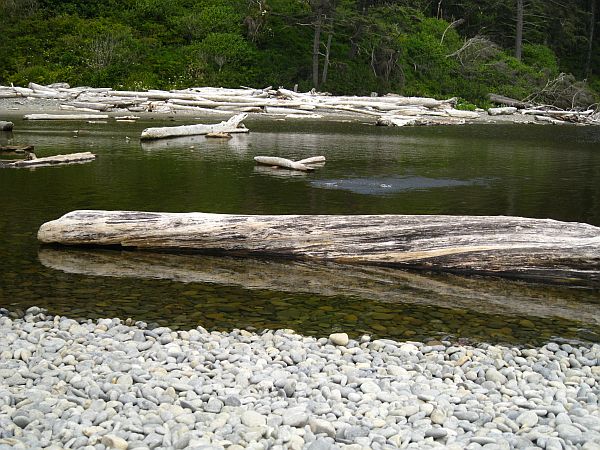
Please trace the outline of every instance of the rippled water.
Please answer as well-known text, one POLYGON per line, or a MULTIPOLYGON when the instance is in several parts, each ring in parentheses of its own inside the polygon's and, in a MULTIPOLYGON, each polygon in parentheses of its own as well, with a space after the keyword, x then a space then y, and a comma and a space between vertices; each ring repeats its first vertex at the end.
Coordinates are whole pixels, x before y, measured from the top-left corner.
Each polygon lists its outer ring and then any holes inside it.
POLYGON ((291 328, 308 334, 325 335, 334 330, 418 340, 449 338, 531 344, 553 338, 600 341, 600 292, 592 290, 528 284, 520 282, 360 268, 350 270, 336 265, 97 250, 40 248, 35 238, 38 226, 74 209, 118 209, 168 211, 194 211, 251 214, 305 213, 310 214, 468 214, 513 215, 585 222, 600 226, 600 129, 589 127, 513 126, 480 126, 390 129, 360 124, 247 120, 251 133, 220 141, 197 137, 140 144, 138 137, 144 127, 174 124, 167 121, 147 120, 136 123, 76 123, 26 122, 14 118, 15 133, 0 135, 0 144, 35 144, 37 156, 92 150, 99 158, 90 164, 34 169, 1 169, 2 213, 0 217, 0 305, 14 310, 32 305, 46 306, 52 312, 80 317, 130 317, 179 328, 200 325, 210 328, 291 328), (313 173, 304 174, 255 166, 252 159, 258 154, 299 159, 320 154, 327 157, 327 164, 313 173))

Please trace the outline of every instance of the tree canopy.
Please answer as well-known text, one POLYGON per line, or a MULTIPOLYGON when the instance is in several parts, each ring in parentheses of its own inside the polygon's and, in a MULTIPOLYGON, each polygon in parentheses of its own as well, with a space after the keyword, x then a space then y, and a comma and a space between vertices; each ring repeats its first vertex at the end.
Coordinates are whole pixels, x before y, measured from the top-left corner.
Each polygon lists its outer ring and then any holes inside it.
POLYGON ((316 89, 337 94, 399 93, 404 95, 459 96, 470 103, 484 103, 488 93, 493 92, 520 99, 563 88, 563 102, 574 96, 573 103, 593 103, 600 88, 600 40, 596 27, 600 0, 412 0, 171 0, 105 0, 99 3, 80 0, 4 0, 0 5, 2 39, 0 43, 0 84, 48 83, 66 81, 73 85, 107 86, 126 89, 177 88, 207 85, 229 87, 245 86, 297 86, 302 90, 316 89))

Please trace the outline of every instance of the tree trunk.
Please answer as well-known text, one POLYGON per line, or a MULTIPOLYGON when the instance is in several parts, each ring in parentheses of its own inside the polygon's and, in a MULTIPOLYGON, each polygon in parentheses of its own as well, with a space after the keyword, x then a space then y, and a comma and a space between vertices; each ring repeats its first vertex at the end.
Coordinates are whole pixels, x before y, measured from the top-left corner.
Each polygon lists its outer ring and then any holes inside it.
POLYGON ((596 2, 597 0, 590 0, 590 18, 588 40, 588 45, 586 62, 585 69, 585 76, 589 79, 592 74, 591 65, 592 67, 593 44, 595 29, 596 2))
POLYGON ((332 33, 331 31, 328 35, 325 55, 323 69, 322 78, 321 83, 325 84, 327 80, 329 63, 330 59, 330 52, 332 37, 332 33))
POLYGON ((319 84, 319 57, 320 39, 322 23, 322 13, 317 11, 315 26, 313 44, 313 68, 312 66, 313 87, 318 90, 319 84))
POLYGON ((515 58, 520 61, 522 57, 522 51, 523 29, 523 21, 524 11, 523 0, 517 0, 516 30, 515 39, 515 58))
POLYGON ((70 245, 102 245, 144 249, 157 249, 184 252, 195 251, 204 253, 320 260, 348 263, 523 278, 556 283, 578 284, 600 287, 600 228, 588 224, 559 222, 552 220, 497 216, 331 215, 291 215, 261 216, 198 213, 170 213, 82 210, 69 213, 56 220, 43 224, 38 231, 38 239, 43 243, 56 243, 70 245))

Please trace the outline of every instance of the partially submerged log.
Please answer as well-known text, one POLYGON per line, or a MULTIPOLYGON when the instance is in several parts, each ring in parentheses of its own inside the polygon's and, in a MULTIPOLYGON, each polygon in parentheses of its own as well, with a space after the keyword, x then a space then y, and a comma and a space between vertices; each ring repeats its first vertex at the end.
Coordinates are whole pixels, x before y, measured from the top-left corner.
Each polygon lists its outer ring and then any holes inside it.
POLYGON ((7 121, 0 121, 0 131, 9 131, 13 130, 14 125, 13 122, 7 121))
POLYGON ((8 145, 6 146, 0 146, 0 152, 15 153, 20 153, 33 152, 34 150, 34 146, 32 145, 8 145))
POLYGON ((95 120, 108 119, 110 115, 106 114, 26 114, 23 119, 30 120, 95 120))
POLYGON ((445 308, 458 308, 496 316, 578 319, 588 324, 600 325, 600 311, 594 301, 573 302, 561 295, 552 295, 544 285, 539 287, 521 283, 508 283, 504 280, 476 277, 469 278, 452 275, 420 274, 383 267, 339 264, 328 262, 256 259, 190 254, 173 254, 161 252, 143 252, 109 249, 54 248, 42 246, 38 253, 38 259, 46 267, 68 273, 96 276, 136 279, 159 279, 187 283, 208 283, 223 286, 236 286, 244 289, 299 293, 333 297, 342 296, 386 303, 424 305, 445 308), (545 299, 539 302, 540 295, 545 299))
POLYGON ((95 155, 90 152, 82 152, 70 154, 58 155, 38 158, 34 156, 33 159, 20 160, 8 163, 6 163, 3 167, 13 168, 32 167, 49 166, 89 162, 95 160, 95 155))
POLYGON ((306 172, 314 170, 314 168, 304 164, 285 158, 277 157, 261 156, 257 156, 253 158, 257 163, 270 166, 275 166, 295 170, 302 171, 306 172))
POLYGON ((173 137, 197 135, 204 135, 217 132, 224 133, 246 133, 250 131, 241 123, 247 116, 246 112, 234 116, 226 121, 211 125, 201 124, 170 127, 165 127, 147 128, 142 131, 141 138, 143 140, 168 138, 173 137))
POLYGON ((558 283, 591 285, 600 288, 600 228, 588 224, 559 222, 554 220, 496 216, 452 216, 362 215, 339 216, 329 215, 294 215, 272 216, 230 215, 195 213, 168 213, 82 210, 69 213, 56 220, 43 224, 37 233, 40 242, 73 245, 116 245, 129 248, 203 252, 235 255, 274 256, 286 258, 323 260, 336 262, 523 278, 558 283))

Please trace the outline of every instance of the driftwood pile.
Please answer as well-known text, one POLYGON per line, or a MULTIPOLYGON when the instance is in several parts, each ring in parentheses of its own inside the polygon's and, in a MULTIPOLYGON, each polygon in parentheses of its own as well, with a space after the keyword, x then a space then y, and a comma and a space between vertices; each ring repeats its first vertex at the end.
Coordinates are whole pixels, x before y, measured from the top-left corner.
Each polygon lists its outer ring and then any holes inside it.
MULTIPOLYGON (((325 114, 336 114, 360 118, 374 118, 382 125, 414 125, 459 124, 479 117, 479 113, 454 109, 457 99, 440 100, 429 98, 389 95, 373 97, 347 96, 333 96, 314 92, 300 93, 282 88, 276 89, 269 87, 262 89, 243 88, 237 89, 213 88, 204 87, 170 91, 150 90, 144 92, 128 91, 117 91, 110 88, 72 87, 65 83, 58 83, 45 86, 31 82, 27 88, 0 86, 0 98, 37 98, 61 100, 60 108, 70 113, 103 114, 110 112, 151 112, 174 113, 181 111, 192 111, 200 113, 256 113, 295 118, 320 118, 325 114)), ((33 116, 29 119, 43 119, 54 118, 33 116)))
POLYGON ((494 94, 490 94, 489 97, 492 102, 503 106, 488 109, 488 114, 492 116, 517 114, 533 116, 536 121, 544 123, 561 124, 568 124, 570 123, 588 125, 600 125, 600 108, 593 109, 589 108, 585 110, 565 110, 547 105, 536 105, 530 102, 525 102, 494 94))

